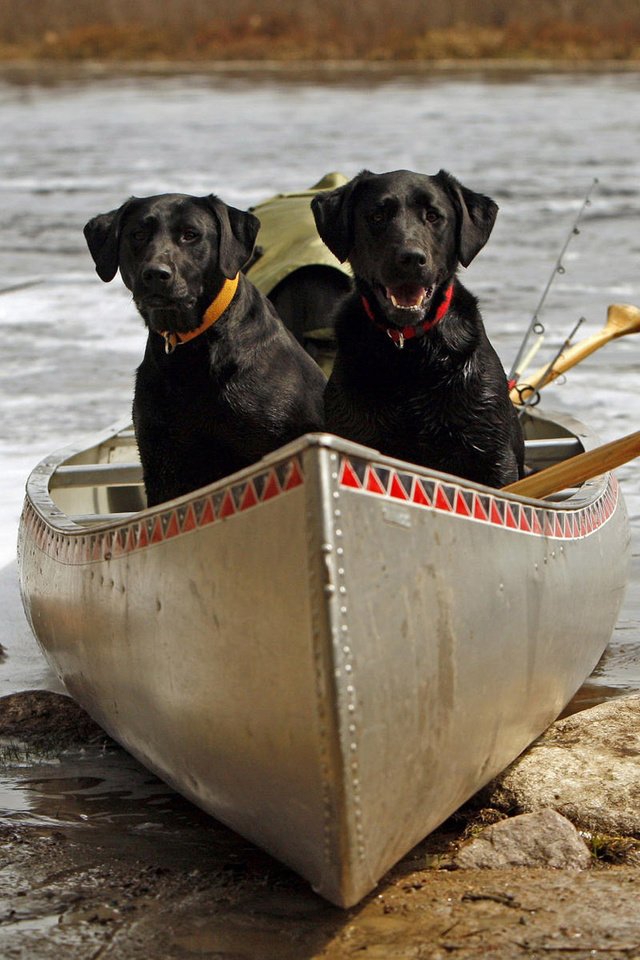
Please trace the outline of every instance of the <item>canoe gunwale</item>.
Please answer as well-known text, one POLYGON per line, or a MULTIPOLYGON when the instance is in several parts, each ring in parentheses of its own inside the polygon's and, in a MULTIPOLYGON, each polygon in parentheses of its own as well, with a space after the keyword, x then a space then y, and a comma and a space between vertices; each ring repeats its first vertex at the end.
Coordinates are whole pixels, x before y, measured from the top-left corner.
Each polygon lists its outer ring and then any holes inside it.
MULTIPOLYGON (((605 473, 586 482, 570 497, 558 502, 512 494, 446 473, 425 468, 383 455, 372 449, 327 433, 307 434, 273 452, 254 464, 216 482, 171 501, 138 511, 125 518, 109 520, 88 526, 76 522, 56 506, 49 489, 51 479, 57 468, 90 448, 97 448, 117 437, 118 433, 130 429, 130 420, 126 419, 101 431, 89 439, 77 441, 49 455, 38 464, 29 475, 26 486, 26 501, 52 532, 74 537, 104 534, 133 522, 162 515, 168 511, 202 497, 244 482, 258 471, 264 470, 284 461, 301 456, 307 448, 323 448, 342 456, 373 461, 385 469, 413 475, 499 499, 551 511, 563 512, 581 509, 597 501, 610 483, 610 474, 605 473)), ((568 415, 552 413, 543 416, 532 410, 527 416, 532 421, 550 421, 561 424, 569 436, 576 435, 586 451, 597 445, 599 439, 579 421, 568 415)))
MULTIPOLYGON (((449 514, 453 519, 506 529, 511 535, 541 536, 558 541, 574 541, 592 535, 614 515, 621 500, 615 474, 607 473, 588 481, 568 498, 557 502, 523 497, 378 454, 374 450, 328 434, 307 434, 237 473, 177 499, 149 508, 94 523, 77 523, 54 504, 49 488, 51 479, 58 466, 107 444, 117 446, 118 430, 128 432, 128 422, 101 433, 89 446, 77 443, 45 458, 29 476, 18 542, 19 560, 24 538, 30 536, 38 548, 62 564, 75 566, 113 559, 158 546, 170 538, 188 536, 209 523, 220 523, 306 482, 304 463, 318 460, 322 451, 336 459, 339 486, 354 489, 366 497, 383 500, 393 509, 420 509, 449 514)), ((532 421, 544 430, 546 424, 560 425, 566 436, 577 436, 585 450, 597 444, 597 438, 572 417, 541 417, 534 413, 532 421)))

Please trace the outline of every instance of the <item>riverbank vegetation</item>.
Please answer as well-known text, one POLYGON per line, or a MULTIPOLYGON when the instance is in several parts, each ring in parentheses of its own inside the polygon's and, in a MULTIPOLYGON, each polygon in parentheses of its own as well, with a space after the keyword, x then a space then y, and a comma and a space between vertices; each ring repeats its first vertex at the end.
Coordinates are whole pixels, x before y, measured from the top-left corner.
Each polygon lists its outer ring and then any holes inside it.
POLYGON ((523 0, 413 0, 325 0, 321 5, 314 0, 236 0, 232 7, 224 0, 129 0, 45 0, 0 0, 0 59, 133 61, 138 60, 385 60, 499 59, 640 60, 640 8, 637 0, 523 0))

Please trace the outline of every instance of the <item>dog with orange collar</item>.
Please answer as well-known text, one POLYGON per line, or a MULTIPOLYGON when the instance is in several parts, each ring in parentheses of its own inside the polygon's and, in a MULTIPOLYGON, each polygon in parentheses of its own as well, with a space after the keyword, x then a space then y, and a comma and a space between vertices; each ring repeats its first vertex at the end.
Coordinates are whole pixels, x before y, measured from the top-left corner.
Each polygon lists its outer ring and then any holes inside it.
POLYGON ((137 371, 133 405, 133 417, 149 507, 167 501, 231 474, 303 434, 323 429, 323 393, 327 378, 282 323, 268 299, 240 272, 253 250, 260 221, 253 215, 226 205, 216 196, 194 197, 177 193, 130 199, 119 208, 91 219, 83 230, 100 279, 108 283, 119 271, 149 331, 144 358, 137 371))
POLYGON ((476 300, 456 277, 459 265, 467 267, 489 239, 498 210, 494 201, 465 187, 443 170, 433 177, 403 170, 378 175, 365 171, 334 191, 319 193, 311 203, 320 237, 341 262, 350 261, 356 286, 339 307, 336 316, 337 357, 325 393, 325 429, 391 456, 498 488, 523 475, 524 443, 518 417, 509 397, 505 371, 487 336, 476 300))

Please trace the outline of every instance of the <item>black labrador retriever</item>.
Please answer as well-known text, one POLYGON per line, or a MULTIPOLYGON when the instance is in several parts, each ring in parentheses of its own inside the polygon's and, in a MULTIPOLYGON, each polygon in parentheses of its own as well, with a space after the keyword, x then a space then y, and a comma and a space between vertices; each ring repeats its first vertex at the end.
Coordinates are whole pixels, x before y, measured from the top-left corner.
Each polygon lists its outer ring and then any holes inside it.
POLYGON ((92 218, 83 230, 100 279, 110 282, 119 270, 149 331, 144 359, 137 371, 133 408, 134 425, 140 453, 148 504, 154 506, 235 472, 302 434, 322 428, 325 376, 284 326, 270 303, 240 271, 252 252, 259 224, 257 217, 229 206, 215 196, 195 197, 176 193, 144 198, 132 198, 116 210, 92 218))
POLYGON ((524 446, 519 421, 509 397, 504 369, 486 334, 476 301, 455 276, 459 263, 466 267, 487 242, 499 208, 491 199, 465 188, 444 170, 433 177, 403 170, 377 175, 365 170, 347 184, 311 200, 319 235, 340 261, 350 260, 356 287, 339 308, 336 319, 337 358, 325 392, 325 427, 329 431, 398 458, 497 487, 515 480, 523 473, 524 446))

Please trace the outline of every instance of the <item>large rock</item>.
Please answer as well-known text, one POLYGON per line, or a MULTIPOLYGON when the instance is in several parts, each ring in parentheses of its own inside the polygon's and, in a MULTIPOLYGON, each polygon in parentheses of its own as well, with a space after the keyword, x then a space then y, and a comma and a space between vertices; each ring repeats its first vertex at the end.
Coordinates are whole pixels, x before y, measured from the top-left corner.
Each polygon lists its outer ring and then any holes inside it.
POLYGON ((546 809, 536 813, 525 814, 498 822, 486 828, 476 837, 463 846, 453 858, 453 864, 459 868, 468 869, 487 869, 519 866, 528 867, 549 867, 563 869, 585 869, 591 865, 591 853, 575 827, 565 818, 552 809, 546 809))
POLYGON ((7 742, 15 741, 28 744, 35 749, 42 748, 53 752, 93 744, 105 745, 112 743, 105 732, 93 721, 83 709, 68 696, 45 690, 31 690, 0 697, 0 740, 7 742))
POLYGON ((640 696, 633 695, 606 702, 557 722, 505 771, 482 791, 482 803, 511 812, 530 812, 552 807, 578 827, 592 832, 612 835, 640 837, 640 696))

